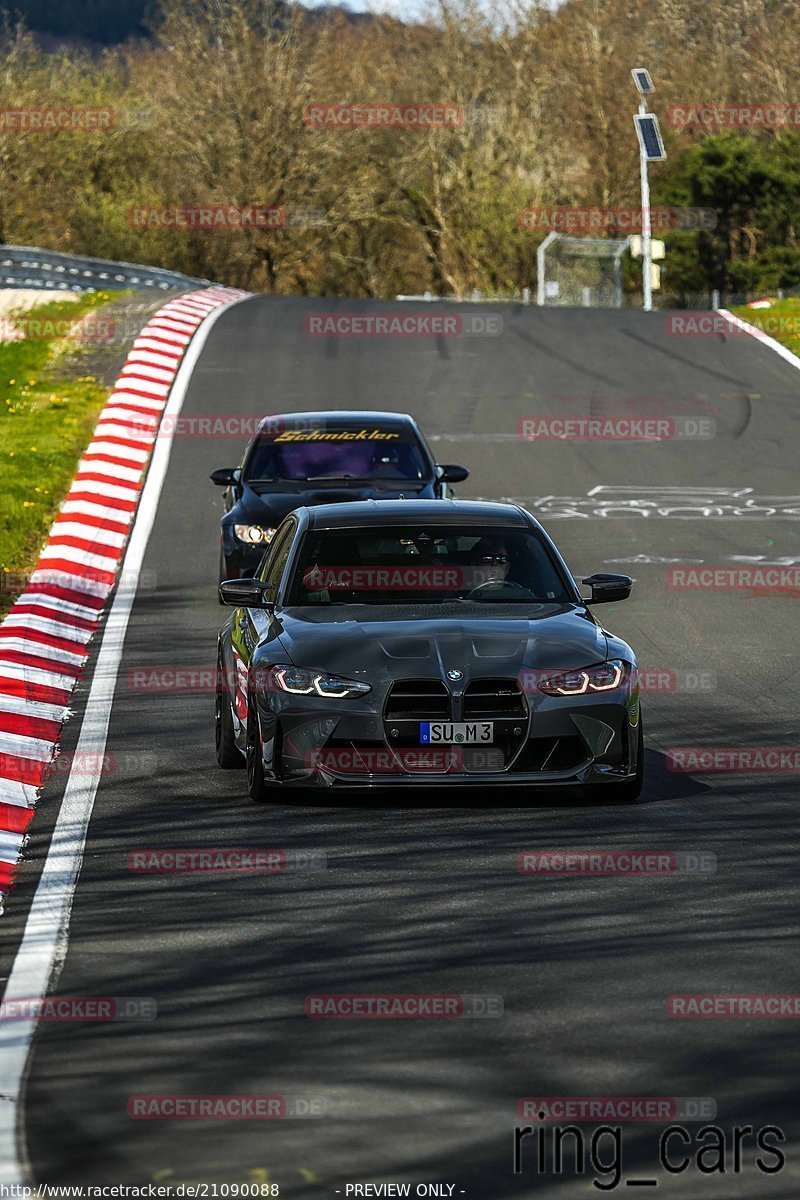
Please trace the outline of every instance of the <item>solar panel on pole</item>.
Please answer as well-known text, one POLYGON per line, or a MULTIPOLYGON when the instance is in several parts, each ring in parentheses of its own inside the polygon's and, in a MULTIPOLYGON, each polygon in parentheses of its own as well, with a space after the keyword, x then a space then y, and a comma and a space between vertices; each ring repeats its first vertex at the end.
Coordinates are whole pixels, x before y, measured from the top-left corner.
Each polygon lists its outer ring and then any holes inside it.
POLYGON ((652 79, 648 70, 641 68, 634 68, 631 72, 635 84, 640 94, 645 95, 652 93, 655 89, 652 79))
POLYGON ((667 157, 661 136, 657 118, 654 114, 645 113, 633 116, 642 152, 647 161, 663 161, 667 157))

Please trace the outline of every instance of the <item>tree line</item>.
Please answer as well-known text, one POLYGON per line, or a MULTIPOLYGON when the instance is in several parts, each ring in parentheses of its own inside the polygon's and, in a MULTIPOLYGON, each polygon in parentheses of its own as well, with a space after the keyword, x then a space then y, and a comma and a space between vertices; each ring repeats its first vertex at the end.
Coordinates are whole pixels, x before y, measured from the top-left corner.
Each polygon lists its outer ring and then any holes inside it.
POLYGON ((648 65, 658 88, 650 103, 660 117, 669 159, 651 168, 652 204, 714 209, 715 229, 668 232, 665 286, 679 302, 713 288, 736 293, 800 285, 797 219, 800 186, 800 5, 779 0, 569 0, 554 12, 544 0, 510 0, 501 11, 470 0, 439 0, 425 21, 411 26, 383 16, 356 22, 334 9, 323 19, 272 0, 164 0, 147 37, 99 53, 42 49, 23 25, 5 18, 0 79, 0 240, 165 266, 218 281, 270 292, 375 297, 406 293, 513 295, 536 284, 536 248, 547 230, 519 220, 524 209, 635 208, 639 202, 639 160, 632 118, 638 100, 629 75, 633 66, 648 65), (58 113, 66 109, 112 113, 102 128, 21 128, 20 112, 58 113), (415 126, 372 120, 341 127, 341 107, 355 104, 425 114, 415 126))

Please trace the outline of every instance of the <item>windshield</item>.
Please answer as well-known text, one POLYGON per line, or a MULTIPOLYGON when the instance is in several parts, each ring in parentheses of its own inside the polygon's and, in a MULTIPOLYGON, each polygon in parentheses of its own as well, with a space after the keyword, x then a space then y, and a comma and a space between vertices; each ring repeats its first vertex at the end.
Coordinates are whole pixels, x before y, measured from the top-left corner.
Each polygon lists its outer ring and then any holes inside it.
POLYGON ((441 603, 464 600, 500 603, 519 602, 574 602, 548 546, 533 530, 425 525, 410 528, 394 526, 311 531, 305 539, 289 590, 288 605, 441 603))
POLYGON ((247 482, 264 481, 316 481, 350 479, 363 479, 373 481, 418 481, 430 477, 431 472, 416 441, 401 438, 401 434, 381 429, 364 428, 359 430, 334 430, 328 429, 289 431, 259 437, 250 449, 245 465, 243 477, 247 482))

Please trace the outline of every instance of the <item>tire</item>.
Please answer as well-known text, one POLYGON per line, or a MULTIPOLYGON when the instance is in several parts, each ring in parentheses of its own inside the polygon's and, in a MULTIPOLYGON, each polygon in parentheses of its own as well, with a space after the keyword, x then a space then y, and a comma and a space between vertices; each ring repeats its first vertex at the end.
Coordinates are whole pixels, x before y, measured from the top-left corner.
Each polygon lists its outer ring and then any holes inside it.
POLYGON ((260 724, 256 704, 249 699, 248 708, 246 749, 246 760, 248 792, 253 803, 262 804, 267 803, 270 798, 270 789, 264 777, 261 747, 260 724))
POLYGON ((637 765, 635 777, 631 780, 615 784, 599 785, 589 788, 589 798, 594 802, 619 803, 619 804, 636 803, 640 798, 644 783, 644 748, 643 723, 640 710, 638 728, 638 742, 637 765))
POLYGON ((215 737, 217 762, 222 769, 242 769, 245 765, 245 758, 235 744, 235 735, 229 693, 224 681, 224 662, 220 651, 217 660, 217 673, 215 695, 215 737))

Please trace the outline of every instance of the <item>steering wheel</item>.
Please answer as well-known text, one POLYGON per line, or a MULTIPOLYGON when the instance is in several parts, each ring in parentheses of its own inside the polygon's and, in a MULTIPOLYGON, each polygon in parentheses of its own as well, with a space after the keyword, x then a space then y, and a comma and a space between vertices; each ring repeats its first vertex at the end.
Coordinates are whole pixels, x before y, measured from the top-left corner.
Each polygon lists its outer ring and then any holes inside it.
POLYGON ((528 588, 513 580, 498 580, 491 579, 483 581, 474 587, 468 594, 466 598, 469 599, 485 589, 492 588, 513 589, 524 592, 533 599, 535 598, 528 588))

